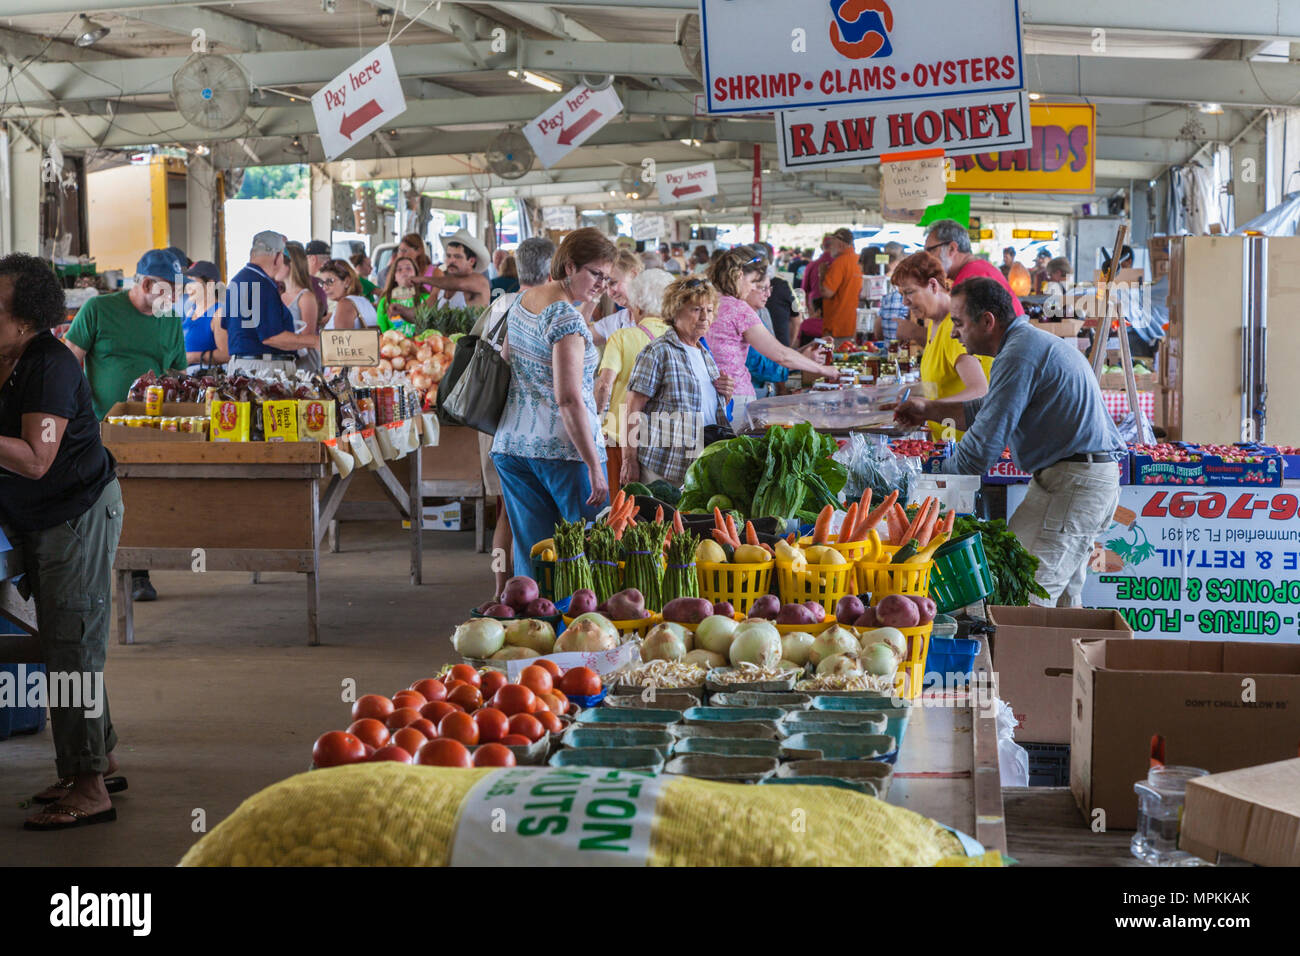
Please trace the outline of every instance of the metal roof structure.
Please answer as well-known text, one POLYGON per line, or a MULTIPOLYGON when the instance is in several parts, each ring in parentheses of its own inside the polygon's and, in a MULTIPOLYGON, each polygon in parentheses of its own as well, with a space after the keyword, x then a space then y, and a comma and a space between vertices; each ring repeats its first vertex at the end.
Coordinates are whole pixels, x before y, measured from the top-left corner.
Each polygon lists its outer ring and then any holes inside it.
MULTIPOLYGON (((219 4, 171 0, 0 0, 0 117, 44 144, 56 140, 65 152, 95 153, 154 145, 206 149, 217 168, 325 161, 308 98, 326 81, 391 35, 408 102, 406 113, 345 155, 352 165, 328 164, 331 179, 416 178, 425 190, 464 189, 592 208, 662 210, 653 197, 630 200, 616 189, 621 173, 652 157, 660 168, 714 160, 721 190, 735 203, 709 219, 747 218, 753 143, 765 145, 764 205, 777 215, 794 207, 807 217, 878 209, 878 170, 869 166, 784 175, 776 166, 773 121, 700 116, 695 99, 702 86, 674 43, 680 18, 698 11, 698 0, 509 0, 228 0, 219 4), (532 120, 558 98, 510 76, 509 70, 536 72, 566 87, 612 75, 626 112, 549 170, 537 165, 521 179, 506 181, 489 173, 483 154, 500 130, 532 120), (253 88, 249 107, 233 126, 214 132, 186 122, 171 100, 171 78, 201 44, 238 61, 253 88), (73 45, 84 14, 110 31, 88 48, 73 45)), ((1292 0, 1190 0, 1138 3, 1127 0, 1021 0, 1028 86, 1048 102, 1089 102, 1097 105, 1097 195, 975 196, 977 211, 1067 215, 1073 206, 1155 178, 1211 145, 1236 143, 1272 109, 1295 105, 1300 96, 1300 63, 1292 62, 1290 43, 1300 43, 1300 4, 1292 0)))

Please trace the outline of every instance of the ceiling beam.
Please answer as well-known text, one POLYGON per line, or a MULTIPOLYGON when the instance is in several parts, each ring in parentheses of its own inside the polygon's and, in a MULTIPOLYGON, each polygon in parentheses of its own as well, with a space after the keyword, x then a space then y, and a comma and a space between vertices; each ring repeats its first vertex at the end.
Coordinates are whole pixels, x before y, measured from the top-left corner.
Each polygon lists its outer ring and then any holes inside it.
POLYGON ((556 38, 583 41, 603 42, 605 38, 556 10, 547 3, 507 2, 492 3, 492 8, 530 26, 556 38))
POLYGON ((261 25, 209 9, 201 8, 171 9, 156 8, 147 10, 121 10, 122 16, 165 29, 180 36, 191 37, 196 29, 203 29, 208 46, 217 44, 239 52, 271 52, 318 50, 319 46, 261 25))
POLYGON ((97 50, 92 47, 80 48, 71 43, 45 36, 21 32, 16 30, 0 29, 0 55, 13 62, 36 58, 42 62, 65 61, 87 61, 112 59, 113 55, 102 50, 97 50))
MULTIPOLYGON (((1084 97, 1091 101, 1197 103, 1209 102, 1259 108, 1290 104, 1300 89, 1300 64, 1139 58, 1039 55, 1027 57, 1026 74, 1035 90, 1047 96, 1084 97)), ((534 71, 656 77, 690 77, 673 44, 603 43, 519 39, 517 51, 500 55, 491 50, 492 41, 401 46, 393 48, 397 66, 403 77, 430 77, 482 71, 483 63, 500 70, 521 65, 534 71)), ((81 69, 62 63, 33 64, 27 72, 67 102, 155 93, 166 90, 171 74, 185 61, 180 57, 111 60, 80 65, 81 69)), ((244 54, 239 58, 255 84, 265 86, 320 86, 355 61, 355 49, 343 49, 244 54)), ((23 97, 41 98, 31 84, 23 97)))

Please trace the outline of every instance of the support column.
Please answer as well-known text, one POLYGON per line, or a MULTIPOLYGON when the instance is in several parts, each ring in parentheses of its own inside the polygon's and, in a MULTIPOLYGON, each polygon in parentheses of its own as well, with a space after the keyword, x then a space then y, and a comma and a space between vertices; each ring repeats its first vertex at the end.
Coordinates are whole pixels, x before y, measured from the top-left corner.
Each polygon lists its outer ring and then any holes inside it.
POLYGON ((40 255, 40 203, 42 191, 41 172, 42 152, 39 146, 26 137, 14 124, 6 124, 6 134, 0 134, 0 147, 3 151, 4 168, 0 170, 0 253, 20 252, 35 255, 40 255))
POLYGON ((1239 226, 1257 217, 1267 210, 1267 174, 1268 170, 1267 139, 1267 123, 1252 130, 1231 148, 1232 173, 1231 178, 1235 211, 1235 225, 1239 226))
POLYGON ((310 168, 311 238, 332 243, 332 215, 333 183, 321 168, 314 164, 310 168))
POLYGON ((217 261, 217 217, 216 172, 207 158, 194 156, 190 159, 187 166, 186 191, 187 213, 187 234, 185 238, 185 253, 193 260, 217 261))

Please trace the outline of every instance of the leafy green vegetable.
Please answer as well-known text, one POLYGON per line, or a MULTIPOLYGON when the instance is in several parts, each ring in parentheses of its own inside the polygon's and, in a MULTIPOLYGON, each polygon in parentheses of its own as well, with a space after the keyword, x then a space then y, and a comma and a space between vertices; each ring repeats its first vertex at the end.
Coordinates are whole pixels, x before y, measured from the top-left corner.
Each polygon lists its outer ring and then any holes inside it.
POLYGON ((991 600, 998 605, 1011 606, 1027 606, 1031 596, 1046 598, 1048 593, 1036 582, 1035 574, 1040 562, 1038 558, 1028 552, 1001 519, 984 521, 968 516, 957 516, 954 529, 954 538, 978 531, 982 534, 983 545, 994 587, 991 600))
POLYGON ((479 307, 456 308, 440 305, 435 296, 430 295, 416 307, 411 325, 417 337, 428 331, 434 331, 447 336, 468 334, 477 320, 483 309, 479 307))
POLYGON ((639 482, 631 482, 623 486, 622 490, 629 496, 656 497, 650 488, 644 484, 639 482))
POLYGON ((652 496, 666 503, 676 506, 682 495, 681 490, 665 479, 659 479, 651 483, 648 487, 652 496))

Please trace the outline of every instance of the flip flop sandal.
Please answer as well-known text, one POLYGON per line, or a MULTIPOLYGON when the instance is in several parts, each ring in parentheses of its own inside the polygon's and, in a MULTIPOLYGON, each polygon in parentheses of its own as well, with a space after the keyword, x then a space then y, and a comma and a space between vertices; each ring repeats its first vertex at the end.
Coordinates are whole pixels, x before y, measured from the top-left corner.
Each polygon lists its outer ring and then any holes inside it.
POLYGON ((115 807, 104 811, 93 813, 72 806, 60 804, 50 804, 42 813, 64 815, 74 817, 73 822, 67 823, 60 822, 54 823, 36 823, 30 820, 24 821, 24 829, 40 831, 59 830, 82 826, 115 821, 117 817, 115 807))
MULTIPOLYGON (((104 778, 105 788, 109 794, 119 793, 128 789, 127 779, 123 775, 104 778)), ((60 779, 54 786, 62 789, 66 792, 71 790, 73 785, 73 779, 69 777, 60 779)), ((63 797, 50 797, 34 796, 31 802, 39 804, 52 804, 63 797)))

